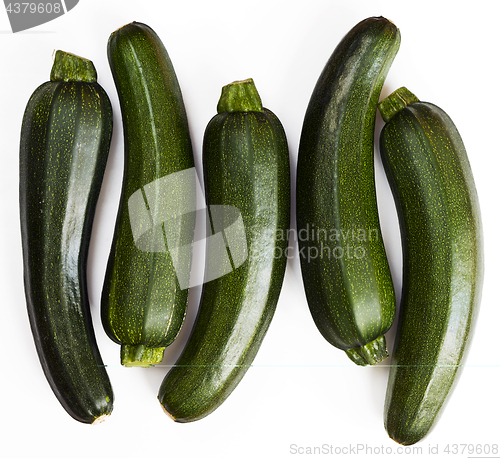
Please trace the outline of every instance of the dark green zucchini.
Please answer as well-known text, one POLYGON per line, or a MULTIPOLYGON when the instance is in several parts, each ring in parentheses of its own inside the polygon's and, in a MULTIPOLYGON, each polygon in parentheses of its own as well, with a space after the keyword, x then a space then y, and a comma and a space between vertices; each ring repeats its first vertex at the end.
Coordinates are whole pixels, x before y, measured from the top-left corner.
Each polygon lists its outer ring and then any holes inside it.
POLYGON ((209 123, 205 132, 203 147, 203 166, 206 199, 210 218, 211 235, 207 240, 206 274, 207 280, 203 287, 199 310, 191 336, 179 359, 163 381, 158 397, 166 413, 178 422, 189 422, 203 418, 220 406, 238 384, 254 360, 273 317, 283 281, 287 259, 286 254, 290 213, 290 164, 286 137, 282 125, 272 112, 263 107, 252 80, 244 80, 224 87, 217 109, 218 113, 209 123), (218 249, 217 235, 222 246, 228 248, 218 249))
POLYGON ((186 256, 179 255, 178 247, 192 245, 194 235, 196 198, 195 187, 194 160, 186 112, 176 74, 165 48, 157 34, 148 25, 133 22, 114 32, 108 40, 108 57, 120 101, 124 132, 125 154, 125 167, 120 205, 102 295, 101 312, 103 325, 109 337, 121 346, 121 363, 126 366, 148 366, 161 363, 165 349, 177 336, 183 323, 187 307, 189 280, 191 258, 188 248, 186 256))
POLYGON ((392 325, 395 313, 395 294, 382 238, 377 207, 374 173, 374 134, 376 110, 382 86, 400 45, 400 32, 393 23, 381 17, 366 19, 355 26, 339 43, 326 65, 315 87, 306 112, 300 141, 297 168, 297 230, 301 268, 307 301, 316 326, 328 342, 344 351, 358 365, 375 364, 388 357, 384 335, 392 325))
POLYGON ((442 110, 431 103, 421 102, 405 88, 400 88, 380 104, 380 111, 387 123, 381 133, 380 146, 383 163, 393 192, 400 220, 403 254, 403 285, 398 327, 392 358, 386 399, 384 422, 389 436, 397 442, 406 445, 414 444, 423 438, 435 423, 458 379, 470 344, 480 302, 483 278, 482 228, 478 199, 466 151, 459 133, 449 116, 442 110))
POLYGON ((113 392, 97 346, 91 319, 86 279, 87 257, 94 215, 108 154, 112 131, 112 108, 106 93, 97 82, 97 74, 91 61, 57 50, 50 80, 35 90, 26 107, 22 125, 20 147, 20 212, 25 288, 29 318, 36 347, 44 373, 57 398, 69 414, 78 421, 86 423, 99 423, 111 413, 113 404, 113 392))

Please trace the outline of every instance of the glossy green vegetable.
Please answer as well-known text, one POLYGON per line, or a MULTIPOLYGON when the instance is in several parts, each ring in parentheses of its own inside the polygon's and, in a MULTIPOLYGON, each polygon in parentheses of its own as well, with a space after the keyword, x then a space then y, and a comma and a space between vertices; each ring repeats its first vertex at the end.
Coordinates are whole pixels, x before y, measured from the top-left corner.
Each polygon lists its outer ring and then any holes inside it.
POLYGON ((60 403, 73 418, 83 423, 99 423, 111 413, 113 405, 113 392, 98 349, 91 320, 86 280, 87 257, 94 215, 108 154, 112 130, 112 108, 106 93, 97 82, 97 74, 91 61, 57 50, 50 80, 37 88, 27 104, 22 125, 20 147, 20 212, 26 300, 31 327, 36 347, 45 376, 60 403))
POLYGON ((176 422, 189 422, 203 418, 219 407, 239 383, 254 359, 271 322, 281 290, 287 260, 286 252, 290 214, 290 168, 287 142, 282 125, 272 112, 263 107, 252 79, 224 86, 218 106, 218 114, 210 121, 205 132, 203 148, 203 163, 206 197, 210 219, 211 235, 207 240, 206 282, 203 287, 198 315, 190 338, 181 356, 164 380, 159 391, 159 399, 165 410, 176 422))
POLYGON ((339 43, 326 65, 315 87, 306 112, 300 142, 297 169, 297 230, 301 267, 307 301, 316 326, 328 342, 345 351, 351 360, 360 365, 375 364, 388 357, 384 334, 392 325, 395 313, 395 296, 379 223, 374 178, 374 133, 376 110, 382 86, 400 45, 400 32, 393 23, 381 17, 366 19, 355 26, 339 43))
POLYGON ((193 154, 187 118, 179 85, 170 59, 159 37, 149 26, 134 22, 119 29, 110 36, 108 43, 108 57, 120 101, 123 122, 125 149, 125 168, 122 192, 115 231, 103 289, 101 314, 104 327, 110 338, 121 345, 121 363, 126 366, 148 366, 160 363, 165 349, 178 335, 186 313, 189 280, 182 282, 180 278, 189 275, 191 257, 178 255, 177 250, 180 246, 192 244, 195 224, 195 207, 196 203, 193 154))
POLYGON ((431 103, 421 102, 405 88, 401 88, 381 103, 380 110, 387 123, 382 130, 380 141, 381 155, 394 196, 400 220, 403 251, 403 286, 400 315, 389 378, 385 409, 385 426, 390 437, 399 443, 409 445, 416 443, 426 435, 437 419, 458 379, 471 339, 480 301, 483 277, 483 254, 481 220, 478 199, 466 151, 459 133, 449 116, 441 109, 431 103))

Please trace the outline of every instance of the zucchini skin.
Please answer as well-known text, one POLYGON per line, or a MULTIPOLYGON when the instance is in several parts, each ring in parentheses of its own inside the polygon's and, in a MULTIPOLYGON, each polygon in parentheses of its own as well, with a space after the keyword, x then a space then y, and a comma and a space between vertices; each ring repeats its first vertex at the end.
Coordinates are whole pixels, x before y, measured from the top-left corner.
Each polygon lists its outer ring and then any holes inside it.
MULTIPOLYGON (((59 402, 74 419, 84 423, 98 423, 112 412, 114 398, 111 385, 97 346, 91 319, 86 276, 87 258, 93 220, 109 151, 112 129, 112 108, 106 93, 97 82, 67 81, 48 81, 34 91, 27 105, 22 122, 20 146, 20 215, 26 301, 32 333, 43 371, 59 402)), ((60 50, 54 63, 59 62, 60 50)))
POLYGON ((481 217, 477 194, 466 151, 459 133, 449 116, 440 108, 431 103, 414 101, 396 113, 383 128, 380 139, 380 148, 383 162, 399 213, 403 252, 403 285, 398 327, 393 352, 385 405, 384 422, 389 436, 397 442, 406 445, 414 444, 427 435, 441 414, 460 375, 472 337, 480 303, 483 280, 483 250, 481 217))
MULTIPOLYGON (((188 298, 188 288, 182 289, 179 284, 170 250, 166 245, 163 224, 154 224, 151 240, 161 239, 164 251, 158 251, 154 248, 139 249, 136 245, 132 230, 129 200, 134 193, 147 185, 176 172, 194 168, 194 160, 187 117, 179 84, 172 64, 165 48, 157 34, 147 25, 133 21, 113 33, 108 40, 108 57, 120 102, 124 132, 125 154, 125 165, 122 192, 114 235, 102 294, 101 313, 103 325, 109 337, 115 342, 121 344, 121 364, 128 366, 150 366, 161 362, 165 348, 173 342, 179 332, 185 317, 188 298)), ((185 224, 179 229, 185 239, 194 236, 195 217, 185 219, 185 224)), ((148 202, 148 209, 153 218, 165 210, 165 199, 157 198, 155 204, 148 202)), ((188 201, 195 200, 195 187, 186 186, 181 191, 188 201)))
MULTIPOLYGON (((284 254, 288 244, 288 232, 290 221, 290 166, 287 142, 284 130, 277 117, 269 110, 261 107, 261 111, 220 111, 209 123, 205 132, 203 146, 203 167, 206 199, 209 211, 219 205, 230 205, 240 210, 245 230, 248 255, 244 263, 227 274, 204 284, 198 313, 192 333, 179 359, 164 379, 159 390, 159 400, 167 414, 177 422, 190 422, 204 418, 220 406, 240 382, 257 354, 274 314, 282 285, 287 259, 284 254)), ((230 93, 246 83, 252 86, 252 80, 233 83, 230 93)))
POLYGON ((391 326, 395 315, 395 294, 381 233, 377 206, 374 173, 374 136, 376 109, 383 83, 399 48, 400 34, 396 26, 385 18, 367 18, 355 26, 338 45, 326 65, 314 89, 305 115, 298 153, 296 194, 297 230, 301 268, 308 305, 317 328, 329 343, 342 350, 358 365, 376 364, 388 356, 384 335, 391 326))

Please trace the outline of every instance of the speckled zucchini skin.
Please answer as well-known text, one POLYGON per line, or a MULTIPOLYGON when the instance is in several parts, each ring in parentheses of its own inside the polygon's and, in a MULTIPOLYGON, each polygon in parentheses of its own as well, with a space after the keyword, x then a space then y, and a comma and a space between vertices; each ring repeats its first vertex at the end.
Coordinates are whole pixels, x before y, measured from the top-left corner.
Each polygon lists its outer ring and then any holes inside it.
MULTIPOLYGON (((101 313, 103 325, 109 337, 121 346, 121 362, 125 365, 149 366, 160 363, 165 349, 178 335, 185 316, 188 298, 188 288, 181 289, 176 273, 170 250, 165 241, 163 252, 139 249, 136 245, 132 229, 128 203, 132 194, 158 179, 195 167, 187 117, 179 84, 172 64, 165 48, 157 34, 148 25, 133 22, 115 31, 110 37, 108 43, 108 58, 120 101, 124 132, 125 154, 125 166, 122 192, 115 231, 102 294, 101 313)), ((163 212, 168 202, 163 198, 157 198, 154 205, 147 201, 147 209, 152 217, 163 212)), ((194 235, 195 217, 186 219, 182 229, 186 240, 194 235)), ((150 239, 165 239, 165 226, 157 221, 150 239)), ((182 190, 187 199, 196 200, 195 187, 182 190)))
POLYGON ((469 347, 480 302, 483 278, 483 254, 481 220, 478 199, 466 151, 459 133, 447 114, 431 103, 415 101, 396 112, 383 128, 380 139, 381 155, 394 196, 400 220, 403 254, 403 286, 398 328, 391 363, 384 415, 385 426, 390 437, 401 444, 410 445, 422 439, 435 423, 456 383, 469 347))
MULTIPOLYGON (((246 103, 237 104, 239 111, 227 111, 219 104, 219 112, 209 123, 205 132, 203 147, 203 164, 206 200, 209 209, 216 205, 229 205, 237 208, 241 213, 246 234, 248 256, 244 263, 227 274, 204 284, 197 318, 190 338, 181 356, 164 380, 159 391, 159 400, 168 414, 177 422, 191 422, 207 416, 221 405, 236 387, 254 360, 273 317, 281 289, 287 260, 286 253, 290 215, 290 168, 287 142, 283 128, 277 117, 270 111, 251 101, 245 111, 240 107, 256 97, 239 95, 246 103)), ((248 82, 236 84, 235 92, 246 83, 254 94, 253 83, 248 82)))
MULTIPOLYGON (((56 80, 44 83, 33 93, 27 105, 22 123, 20 147, 20 213, 26 299, 31 327, 36 347, 45 376, 60 403, 73 418, 84 423, 99 422, 112 412, 113 392, 97 346, 91 319, 86 280, 87 257, 94 215, 108 154, 112 130, 112 108, 106 93, 97 83, 93 65, 86 61, 93 71, 83 73, 89 82, 56 80)), ((60 62, 61 52, 57 51, 55 65, 60 62)), ((70 56, 71 60, 80 58, 70 56)))
POLYGON ((307 301, 316 326, 328 342, 344 351, 358 365, 375 364, 388 356, 384 334, 392 325, 395 313, 395 296, 379 223, 374 178, 374 134, 376 109, 383 83, 399 48, 400 34, 396 26, 384 18, 368 18, 355 26, 338 45, 326 65, 315 87, 306 112, 300 141, 297 168, 297 230, 301 267, 307 301))

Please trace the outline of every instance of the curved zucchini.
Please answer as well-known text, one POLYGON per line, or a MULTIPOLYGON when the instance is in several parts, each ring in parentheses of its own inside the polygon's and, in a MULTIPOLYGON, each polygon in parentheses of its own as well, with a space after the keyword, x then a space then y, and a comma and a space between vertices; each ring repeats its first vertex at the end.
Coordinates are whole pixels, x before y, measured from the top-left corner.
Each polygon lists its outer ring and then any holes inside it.
POLYGON ((381 17, 366 19, 355 26, 341 41, 327 63, 315 87, 306 112, 300 141, 297 169, 297 230, 302 274, 308 304, 316 326, 327 341, 346 352, 350 359, 359 365, 376 364, 388 356, 384 334, 392 325, 395 313, 395 295, 380 228, 374 180, 374 133, 376 110, 382 86, 400 45, 400 32, 393 23, 381 17))
POLYGON ((461 371, 471 339, 481 296, 483 276, 482 230, 478 199, 466 151, 459 133, 449 116, 435 105, 420 101, 404 88, 400 88, 380 104, 380 111, 387 122, 381 133, 380 146, 383 163, 393 192, 400 220, 403 251, 403 286, 399 321, 389 377, 384 416, 385 426, 390 437, 401 444, 410 445, 422 439, 432 427, 442 410, 461 371))
POLYGON ((36 347, 45 376, 60 403, 73 418, 83 423, 99 423, 111 413, 113 404, 113 392, 97 346, 91 319, 86 280, 87 257, 94 215, 108 154, 112 131, 112 108, 106 93, 97 82, 97 74, 91 61, 57 50, 50 80, 35 90, 26 107, 22 125, 20 147, 20 211, 25 290, 29 317, 36 347))
POLYGON ((203 161, 206 196, 213 236, 207 239, 207 255, 206 272, 212 280, 204 283, 198 315, 190 338, 182 354, 161 385, 158 397, 166 413, 178 422, 189 422, 203 418, 219 407, 239 383, 251 364, 261 344, 273 316, 282 285, 287 259, 286 252, 290 214, 290 167, 287 143, 284 130, 276 116, 263 106, 251 79, 224 86, 218 106, 218 113, 209 123, 204 136, 203 161), (228 249, 217 250, 217 235, 223 235, 228 249), (231 261, 230 272, 222 276, 213 275, 227 265, 228 255, 231 261), (240 214, 244 229, 234 230, 240 214))
POLYGON ((114 32, 108 40, 108 57, 120 101, 124 132, 125 154, 125 167, 120 205, 102 295, 101 312, 103 325, 109 337, 121 346, 121 363, 126 366, 150 366, 161 362, 165 348, 172 343, 180 331, 186 312, 189 285, 181 285, 179 275, 189 274, 191 258, 177 257, 175 250, 182 244, 189 245, 194 236, 196 195, 194 179, 180 180, 175 178, 194 171, 194 160, 187 118, 179 85, 171 61, 160 39, 152 29, 144 24, 133 22, 114 32))

